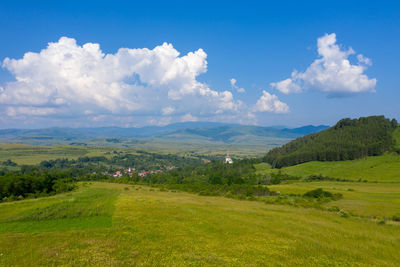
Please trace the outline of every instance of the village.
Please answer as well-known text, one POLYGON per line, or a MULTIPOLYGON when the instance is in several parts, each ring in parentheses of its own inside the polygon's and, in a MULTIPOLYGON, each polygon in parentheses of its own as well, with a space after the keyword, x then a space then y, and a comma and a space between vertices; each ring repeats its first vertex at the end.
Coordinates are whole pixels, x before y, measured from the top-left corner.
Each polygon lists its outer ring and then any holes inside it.
MULTIPOLYGON (((113 172, 114 173, 103 172, 104 175, 106 175, 117 178, 123 177, 125 175, 133 176, 136 172, 136 169, 134 168, 129 167, 128 169, 120 170, 113 172)), ((144 178, 145 177, 154 174, 158 173, 162 173, 165 171, 170 171, 176 168, 176 166, 166 166, 164 170, 163 169, 151 170, 143 170, 138 173, 137 172, 138 177, 144 178)), ((223 162, 227 164, 231 164, 234 162, 233 161, 229 155, 230 154, 227 154, 224 161, 223 162)))
POLYGON ((151 175, 157 173, 162 173, 165 171, 170 171, 176 168, 176 166, 167 166, 166 165, 165 170, 161 169, 155 170, 143 170, 137 173, 135 168, 133 168, 129 167, 128 169, 120 170, 116 171, 112 173, 107 172, 103 172, 104 175, 106 175, 117 178, 123 177, 125 175, 133 176, 136 172, 139 177, 143 178, 149 175, 151 175))

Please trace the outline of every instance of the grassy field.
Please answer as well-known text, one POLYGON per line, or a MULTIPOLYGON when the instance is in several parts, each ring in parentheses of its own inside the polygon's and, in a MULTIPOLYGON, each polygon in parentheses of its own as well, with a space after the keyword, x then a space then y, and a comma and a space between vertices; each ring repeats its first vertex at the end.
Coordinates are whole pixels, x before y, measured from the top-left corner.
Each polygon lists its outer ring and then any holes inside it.
POLYGON ((25 164, 29 165, 33 164, 37 164, 44 160, 48 160, 60 158, 77 159, 75 158, 86 156, 97 156, 104 155, 108 151, 113 151, 110 149, 81 146, 58 145, 56 146, 38 146, 19 144, 7 144, 5 145, 0 145, 0 162, 7 161, 5 160, 10 159, 18 164, 25 164))
POLYGON ((114 203, 119 192, 115 190, 102 188, 93 188, 81 187, 77 192, 59 195, 53 197, 49 197, 17 202, 4 203, 0 208, 2 216, 0 216, 0 233, 11 233, 26 232, 33 233, 67 229, 78 229, 96 226, 111 226, 111 217, 113 213, 114 203))
POLYGON ((140 186, 131 186, 119 184, 93 183, 74 192, 47 198, 0 204, 0 266, 83 266, 87 265, 118 266, 239 266, 299 266, 396 266, 400 260, 400 227, 393 225, 380 225, 372 220, 353 217, 343 218, 334 213, 315 209, 265 204, 257 201, 242 201, 218 197, 207 197, 178 192, 161 192, 156 189, 140 186))
MULTIPOLYGON (((381 156, 369 157, 361 159, 349 161, 321 162, 314 161, 288 167, 282 168, 281 172, 296 176, 306 177, 313 174, 319 174, 330 177, 341 178, 352 180, 365 180, 371 182, 400 182, 400 155, 394 154, 387 154, 381 156)), ((278 169, 271 169, 267 163, 262 163, 255 166, 257 167, 258 173, 265 174, 272 172, 270 171, 278 172, 278 169)))
POLYGON ((326 208, 335 206, 357 216, 382 219, 387 218, 391 218, 395 215, 400 213, 400 156, 395 154, 387 154, 382 156, 370 157, 362 159, 350 161, 328 162, 311 162, 283 168, 279 170, 271 168, 269 164, 263 163, 255 165, 258 174, 266 175, 272 172, 279 172, 286 173, 294 176, 307 177, 314 174, 349 180, 354 182, 322 181, 307 182, 303 180, 297 181, 289 181, 282 184, 269 186, 273 190, 278 191, 283 194, 303 194, 311 190, 319 188, 335 193, 339 193, 343 195, 343 199, 325 204, 326 208))
MULTIPOLYGON (((30 146, 47 147, 63 147, 74 146, 87 147, 87 149, 96 148, 101 148, 105 150, 126 150, 131 151, 140 150, 155 151, 163 153, 171 153, 180 154, 189 151, 194 151, 199 154, 224 154, 228 151, 233 155, 240 157, 261 157, 271 148, 282 145, 292 140, 288 138, 265 138, 263 143, 249 144, 248 142, 230 143, 218 142, 203 140, 205 141, 195 140, 174 140, 151 138, 143 140, 129 139, 118 139, 118 142, 107 142, 106 139, 88 139, 76 140, 73 142, 63 139, 23 139, 9 140, 0 138, 0 144, 10 144, 14 145, 23 144, 30 146)), ((244 140, 246 140, 246 136, 243 136, 244 140)))
POLYGON ((367 183, 345 182, 335 182, 324 181, 320 182, 298 182, 283 184, 269 186, 269 188, 275 191, 278 191, 283 194, 303 194, 311 190, 322 188, 327 191, 334 193, 339 193, 343 195, 342 199, 324 204, 325 208, 329 208, 335 206, 357 216, 361 216, 370 218, 385 219, 385 218, 390 219, 395 215, 400 213, 400 183, 367 183))
MULTIPOLYGON (((93 156, 104 156, 109 157, 113 156, 112 152, 117 151, 123 153, 128 153, 135 154, 140 149, 132 148, 119 148, 91 146, 53 145, 55 146, 42 146, 19 144, 4 144, 0 146, 0 167, 2 162, 10 159, 20 165, 24 164, 29 165, 39 164, 41 161, 62 158, 75 159, 86 156, 90 157, 93 156)), ((148 152, 152 152, 160 154, 168 154, 170 153, 182 156, 193 156, 202 155, 217 156, 224 157, 228 151, 231 156, 238 158, 254 157, 262 155, 262 153, 253 151, 241 150, 236 147, 232 147, 229 150, 227 148, 219 150, 215 150, 204 148, 201 150, 185 151, 169 149, 165 148, 164 150, 154 150, 150 148, 144 149, 148 152)))

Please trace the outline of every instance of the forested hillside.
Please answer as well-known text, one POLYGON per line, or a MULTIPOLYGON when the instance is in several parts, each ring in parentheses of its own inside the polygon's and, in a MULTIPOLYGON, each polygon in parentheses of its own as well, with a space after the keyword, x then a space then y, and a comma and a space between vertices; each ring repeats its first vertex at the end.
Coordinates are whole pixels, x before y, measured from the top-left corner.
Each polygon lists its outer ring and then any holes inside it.
POLYGON ((368 156, 373 156, 380 155, 394 147, 394 142, 393 133, 398 126, 396 119, 389 120, 382 116, 371 116, 369 117, 362 117, 358 119, 350 119, 348 118, 340 120, 337 124, 330 128, 321 132, 307 135, 296 139, 281 147, 272 149, 262 160, 269 163, 274 167, 279 168, 298 164, 311 161, 330 161, 351 160, 368 156))

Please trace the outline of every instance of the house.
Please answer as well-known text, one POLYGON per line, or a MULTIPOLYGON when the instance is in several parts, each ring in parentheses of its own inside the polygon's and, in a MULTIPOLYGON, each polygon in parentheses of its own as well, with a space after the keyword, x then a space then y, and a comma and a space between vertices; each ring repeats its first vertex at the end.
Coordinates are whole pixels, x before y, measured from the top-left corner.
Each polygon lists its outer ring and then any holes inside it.
POLYGON ((146 171, 143 171, 139 173, 138 176, 143 178, 144 177, 148 174, 147 173, 146 171))
POLYGON ((120 172, 122 171, 116 171, 113 175, 113 177, 121 177, 124 175, 120 172))

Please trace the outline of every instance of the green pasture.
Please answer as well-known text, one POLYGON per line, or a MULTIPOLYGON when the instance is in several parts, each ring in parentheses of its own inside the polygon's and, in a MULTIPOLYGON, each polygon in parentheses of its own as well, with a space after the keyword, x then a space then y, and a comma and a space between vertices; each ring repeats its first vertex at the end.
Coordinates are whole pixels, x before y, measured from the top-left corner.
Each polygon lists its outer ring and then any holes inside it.
POLYGON ((113 150, 102 148, 79 146, 60 145, 54 146, 38 146, 19 144, 8 144, 4 145, 0 145, 0 162, 10 159, 20 165, 24 164, 29 165, 37 164, 44 160, 49 160, 61 158, 75 159, 79 157, 88 156, 97 156, 104 155, 105 152, 113 150))
POLYGON ((245 142, 247 136, 243 136, 244 141, 236 143, 228 143, 203 140, 184 140, 176 139, 168 140, 152 138, 142 140, 130 139, 120 139, 117 143, 111 142, 107 142, 106 139, 98 138, 78 139, 73 143, 63 138, 47 139, 18 139, 14 140, 0 139, 0 148, 5 144, 18 145, 23 144, 27 147, 51 147, 55 148, 66 147, 80 147, 85 150, 98 149, 108 151, 118 150, 121 151, 131 151, 142 150, 151 151, 159 153, 166 153, 183 154, 189 151, 193 151, 198 154, 205 155, 211 154, 224 155, 228 152, 238 158, 251 157, 261 157, 270 149, 284 144, 291 140, 287 138, 262 138, 263 142, 252 144, 245 142))
POLYGON ((113 213, 115 200, 120 191, 104 188, 91 188, 81 187, 77 192, 58 195, 53 197, 49 197, 15 202, 4 203, 0 205, 0 233, 10 233, 27 232, 32 233, 72 229, 91 228, 94 226, 111 226, 111 217, 113 213))
POLYGON ((309 162, 280 169, 271 169, 270 165, 266 163, 256 164, 255 167, 258 174, 267 175, 273 172, 280 172, 299 177, 305 178, 311 175, 321 175, 336 178, 349 180, 354 182, 322 181, 317 181, 309 182, 302 180, 289 181, 281 184, 268 186, 269 188, 282 194, 303 194, 308 191, 320 188, 333 193, 339 193, 343 195, 342 199, 324 204, 326 208, 335 206, 357 216, 382 219, 391 218, 395 215, 400 213, 400 156, 395 154, 386 154, 382 156, 370 157, 362 159, 350 161, 326 162, 309 162))
POLYGON ((295 181, 297 182, 269 186, 270 190, 278 191, 282 194, 303 194, 311 190, 322 188, 327 191, 334 193, 339 193, 343 195, 342 199, 324 204, 325 208, 329 208, 335 206, 348 212, 356 216, 361 216, 370 218, 389 219, 395 215, 400 213, 400 183, 370 183, 348 182, 331 182, 329 181, 307 182, 295 181))
MULTIPOLYGON (((366 181, 373 182, 400 182, 400 155, 396 154, 384 154, 386 155, 365 158, 356 160, 342 161, 321 162, 317 161, 309 162, 280 169, 281 173, 286 173, 295 176, 306 177, 313 174, 345 179, 366 181)), ((278 173, 279 169, 271 169, 267 163, 262 163, 255 166, 259 174, 267 174, 273 171, 278 173)))
MULTIPOLYGON (((208 197, 179 192, 162 192, 150 187, 102 183, 95 182, 81 187, 76 191, 51 197, 0 204, 0 266, 220 266, 396 266, 400 260, 400 227, 396 225, 381 225, 370 219, 358 217, 343 218, 335 213, 316 209, 277 205, 270 205, 257 201, 243 201, 219 197, 208 197)), ((342 188, 353 187, 355 193, 361 189, 350 183, 342 188)), ((339 185, 333 185, 340 191, 339 185)))

